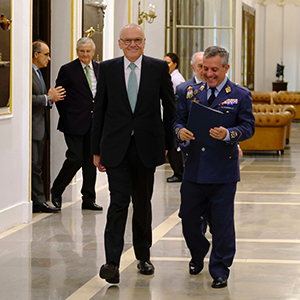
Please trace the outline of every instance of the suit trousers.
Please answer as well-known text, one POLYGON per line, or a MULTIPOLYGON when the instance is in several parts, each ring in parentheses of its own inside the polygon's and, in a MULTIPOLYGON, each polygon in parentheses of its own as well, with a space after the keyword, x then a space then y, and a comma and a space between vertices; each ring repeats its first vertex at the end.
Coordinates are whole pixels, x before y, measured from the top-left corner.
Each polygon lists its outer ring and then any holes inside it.
POLYGON ((42 203, 46 201, 44 191, 44 186, 42 176, 42 168, 44 152, 45 143, 45 139, 41 140, 32 140, 32 192, 31 190, 32 196, 33 206, 37 206, 42 203))
POLYGON ((185 239, 193 260, 201 263, 208 252, 210 245, 203 232, 203 217, 206 213, 209 206, 210 216, 210 231, 212 234, 212 248, 210 257, 209 268, 210 273, 213 278, 221 277, 228 278, 229 274, 229 268, 232 264, 236 249, 235 244, 234 213, 234 198, 236 190, 236 183, 218 184, 200 184, 184 180, 181 187, 181 204, 179 216, 182 218, 182 226, 185 239))
POLYGON ((184 169, 184 165, 182 153, 181 151, 177 151, 176 147, 174 144, 173 147, 167 152, 167 156, 171 167, 174 173, 174 177, 175 176, 180 179, 182 179, 184 169))
POLYGON ((107 263, 112 263, 119 266, 121 254, 124 246, 124 235, 130 199, 132 197, 133 211, 132 224, 133 244, 135 255, 138 260, 148 260, 150 257, 150 248, 152 244, 152 229, 151 225, 152 221, 151 200, 153 192, 154 176, 155 168, 146 168, 142 163, 137 152, 134 135, 133 135, 123 161, 116 167, 106 167, 110 193, 110 203, 107 215, 107 221, 105 231, 105 245, 106 259, 107 263))
POLYGON ((51 193, 57 196, 62 195, 65 189, 71 181, 76 174, 78 170, 82 167, 83 182, 81 191, 82 197, 83 202, 95 202, 96 195, 95 191, 96 173, 96 168, 93 163, 93 156, 91 153, 91 126, 88 131, 83 135, 78 135, 64 134, 65 140, 68 148, 66 152, 66 158, 60 171, 53 184, 51 191, 51 193))

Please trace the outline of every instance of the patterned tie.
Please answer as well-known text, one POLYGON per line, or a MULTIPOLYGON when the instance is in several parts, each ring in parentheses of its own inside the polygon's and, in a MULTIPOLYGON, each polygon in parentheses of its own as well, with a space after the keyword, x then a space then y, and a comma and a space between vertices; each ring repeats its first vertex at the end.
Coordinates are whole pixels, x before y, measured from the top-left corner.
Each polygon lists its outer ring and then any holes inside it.
POLYGON ((91 92, 93 92, 92 87, 92 82, 91 78, 90 71, 89 72, 90 67, 91 66, 87 65, 85 67, 86 72, 86 76, 91 92))
POLYGON ((217 88, 213 87, 215 88, 210 88, 211 90, 211 95, 209 99, 208 100, 208 106, 210 107, 215 99, 216 98, 215 95, 215 89, 217 88))
POLYGON ((135 71, 136 66, 134 63, 130 63, 129 66, 129 67, 131 70, 130 76, 129 77, 127 91, 130 104, 133 113, 135 108, 137 99, 137 79, 135 71))
POLYGON ((38 75, 39 73, 39 78, 41 82, 43 89, 43 93, 46 94, 47 92, 46 86, 41 72, 40 69, 37 69, 38 75))

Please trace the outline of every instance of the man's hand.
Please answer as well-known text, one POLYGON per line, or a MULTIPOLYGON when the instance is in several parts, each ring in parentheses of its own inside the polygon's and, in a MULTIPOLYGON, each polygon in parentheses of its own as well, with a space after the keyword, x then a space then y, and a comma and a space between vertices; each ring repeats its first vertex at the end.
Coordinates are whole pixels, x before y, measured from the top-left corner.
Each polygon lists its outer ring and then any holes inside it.
POLYGON ((185 128, 182 128, 179 132, 179 136, 182 141, 195 140, 194 134, 190 131, 185 128))
POLYGON ((50 101, 53 103, 55 102, 64 100, 66 93, 65 89, 61 86, 54 88, 53 89, 53 85, 52 84, 48 92, 47 96, 51 96, 51 97, 50 101))
POLYGON ((211 137, 216 138, 214 139, 222 140, 226 137, 227 133, 227 132, 226 128, 225 128, 221 126, 219 127, 217 127, 211 128, 209 132, 211 137))
POLYGON ((106 168, 100 164, 100 155, 93 155, 93 162, 94 164, 100 172, 105 172, 106 170, 106 168))

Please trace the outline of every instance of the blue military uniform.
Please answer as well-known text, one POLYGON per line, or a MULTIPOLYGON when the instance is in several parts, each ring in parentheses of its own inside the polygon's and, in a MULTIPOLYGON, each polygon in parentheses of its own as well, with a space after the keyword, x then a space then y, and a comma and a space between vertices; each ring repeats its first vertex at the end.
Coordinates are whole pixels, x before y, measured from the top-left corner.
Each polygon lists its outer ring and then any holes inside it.
MULTIPOLYGON (((209 249, 210 244, 202 232, 202 218, 205 214, 209 204, 211 220, 210 229, 213 237, 209 268, 210 274, 214 279, 218 277, 228 278, 229 272, 235 253, 235 235, 233 214, 234 210, 234 198, 236 190, 236 184, 240 179, 237 142, 251 138, 254 133, 254 127, 255 121, 252 109, 252 98, 249 90, 233 83, 228 79, 210 107, 224 113, 221 125, 229 131, 229 141, 217 141, 219 145, 215 148, 203 146, 200 141, 183 142, 190 145, 186 149, 185 171, 181 188, 181 198, 180 217, 182 218, 183 232, 187 245, 190 250, 193 262, 202 262, 209 249)), ((180 130, 186 127, 192 100, 207 106, 207 83, 192 84, 186 88, 186 97, 178 98, 177 115, 174 125, 174 130, 177 137, 180 130)))

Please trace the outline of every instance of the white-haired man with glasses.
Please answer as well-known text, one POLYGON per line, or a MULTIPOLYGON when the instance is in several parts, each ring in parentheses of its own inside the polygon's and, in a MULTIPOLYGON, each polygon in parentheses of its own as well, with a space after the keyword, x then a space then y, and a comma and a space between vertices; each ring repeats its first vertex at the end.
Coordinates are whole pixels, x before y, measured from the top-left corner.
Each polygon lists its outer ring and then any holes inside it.
POLYGON ((141 274, 150 275, 154 274, 154 267, 150 260, 150 249, 152 242, 152 224, 151 201, 153 189, 155 168, 165 162, 165 150, 171 148, 173 142, 172 123, 175 113, 174 94, 168 66, 166 62, 143 55, 145 44, 144 31, 137 24, 128 24, 120 32, 119 47, 123 50, 124 56, 100 63, 98 87, 95 103, 92 131, 92 149, 94 156, 94 163, 100 172, 107 172, 110 194, 110 204, 107 215, 107 221, 105 231, 105 243, 106 263, 100 269, 100 277, 111 283, 118 283, 120 259, 124 244, 124 234, 128 209, 131 199, 133 206, 133 220, 132 224, 133 238, 133 245, 136 257, 139 262, 137 266, 141 274), (161 114, 161 102, 164 109, 162 121, 161 114))

